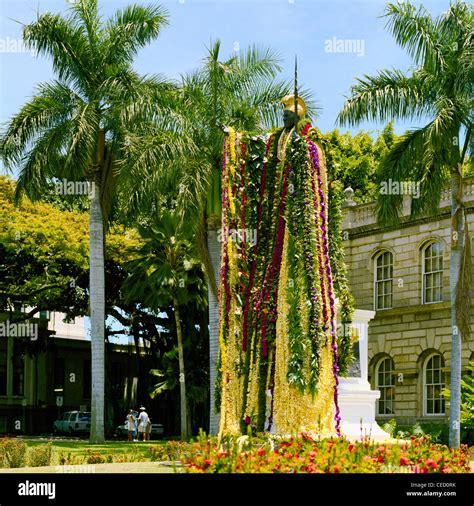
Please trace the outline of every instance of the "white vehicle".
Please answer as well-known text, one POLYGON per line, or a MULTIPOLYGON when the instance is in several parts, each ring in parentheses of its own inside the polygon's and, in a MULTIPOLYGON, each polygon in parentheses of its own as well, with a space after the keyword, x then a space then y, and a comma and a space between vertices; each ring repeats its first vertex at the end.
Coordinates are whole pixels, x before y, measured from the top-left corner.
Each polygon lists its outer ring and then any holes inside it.
POLYGON ((64 413, 59 420, 54 421, 53 432, 56 434, 67 434, 72 435, 80 433, 86 433, 90 431, 91 421, 91 412, 74 411, 70 411, 64 413))

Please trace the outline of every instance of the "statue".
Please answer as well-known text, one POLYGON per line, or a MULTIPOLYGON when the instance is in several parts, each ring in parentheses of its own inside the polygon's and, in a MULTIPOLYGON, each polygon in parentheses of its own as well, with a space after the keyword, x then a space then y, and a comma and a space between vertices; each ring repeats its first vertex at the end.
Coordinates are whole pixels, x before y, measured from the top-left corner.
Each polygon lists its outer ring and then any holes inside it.
POLYGON ((264 138, 229 129, 225 139, 222 181, 222 215, 221 264, 219 296, 219 372, 220 434, 243 434, 251 427, 257 430, 287 434, 305 431, 326 435, 340 435, 340 416, 338 402, 338 378, 341 361, 347 361, 346 352, 350 347, 350 336, 338 337, 336 322, 336 300, 329 242, 328 203, 328 187, 324 153, 319 142, 320 134, 305 118, 307 104, 297 93, 282 98, 284 127, 276 130, 264 138))

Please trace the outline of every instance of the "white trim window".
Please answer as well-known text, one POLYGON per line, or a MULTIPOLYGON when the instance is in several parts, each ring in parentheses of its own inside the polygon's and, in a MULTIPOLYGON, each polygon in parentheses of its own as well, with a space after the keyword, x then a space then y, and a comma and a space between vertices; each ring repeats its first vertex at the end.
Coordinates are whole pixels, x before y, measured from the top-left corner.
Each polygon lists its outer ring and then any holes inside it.
POLYGON ((377 402, 377 411, 378 415, 393 415, 395 411, 395 380, 393 359, 389 357, 384 357, 379 362, 376 368, 376 387, 380 392, 380 397, 377 402))
POLYGON ((374 302, 375 310, 392 309, 393 291, 393 257, 392 253, 388 251, 384 251, 377 256, 374 261, 374 302))
POLYGON ((439 242, 433 242, 423 249, 422 261, 423 289, 422 299, 423 304, 427 304, 442 301, 442 294, 443 288, 442 284, 443 272, 443 255, 441 245, 439 242))
POLYGON ((444 361, 442 357, 439 353, 435 353, 426 358, 423 377, 424 381, 424 411, 426 416, 439 415, 445 415, 445 400, 442 394, 442 391, 445 387, 445 377, 443 369, 444 365, 444 361))

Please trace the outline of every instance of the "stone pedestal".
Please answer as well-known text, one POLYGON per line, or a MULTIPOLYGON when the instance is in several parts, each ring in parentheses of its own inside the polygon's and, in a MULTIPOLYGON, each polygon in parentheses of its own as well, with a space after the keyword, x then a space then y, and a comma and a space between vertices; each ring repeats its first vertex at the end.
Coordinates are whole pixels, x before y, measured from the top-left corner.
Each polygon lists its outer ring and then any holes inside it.
POLYGON ((376 401, 380 396, 380 391, 372 390, 368 381, 368 323, 375 313, 367 310, 355 310, 352 327, 357 337, 358 351, 356 355, 358 363, 350 368, 348 377, 340 378, 339 393, 339 404, 341 412, 341 431, 348 439, 353 440, 361 439, 367 436, 376 441, 382 441, 387 439, 391 436, 381 429, 375 420, 376 406, 376 401))

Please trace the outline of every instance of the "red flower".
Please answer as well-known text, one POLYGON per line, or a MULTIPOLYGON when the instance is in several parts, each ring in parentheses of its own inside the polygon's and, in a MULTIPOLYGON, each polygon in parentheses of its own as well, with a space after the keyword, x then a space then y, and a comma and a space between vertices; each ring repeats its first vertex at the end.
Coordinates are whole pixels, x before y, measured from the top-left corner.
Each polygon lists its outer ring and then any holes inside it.
POLYGON ((350 444, 348 445, 348 449, 351 453, 354 449, 354 445, 350 444))
POLYGON ((339 473, 340 471, 340 466, 338 465, 334 465, 333 470, 334 473, 339 473))
POLYGON ((444 466, 441 471, 443 474, 447 474, 452 473, 452 471, 450 467, 446 466, 444 466))
POLYGON ((425 474, 429 471, 428 470, 426 467, 421 467, 418 465, 417 464, 414 468, 414 473, 419 474, 425 474))
POLYGON ((309 452, 309 455, 310 459, 314 459, 317 455, 317 452, 313 450, 314 451, 309 452))
POLYGON ((212 461, 210 459, 206 459, 205 461, 204 459, 204 464, 208 466, 212 464, 212 461))
POLYGON ((266 452, 265 451, 263 448, 259 448, 257 451, 258 456, 262 456, 265 455, 266 452))
POLYGON ((409 465, 409 461, 408 459, 404 457, 400 457, 400 466, 407 466, 409 465))
POLYGON ((435 460, 431 459, 427 459, 426 464, 429 468, 436 469, 438 468, 438 465, 435 460))

